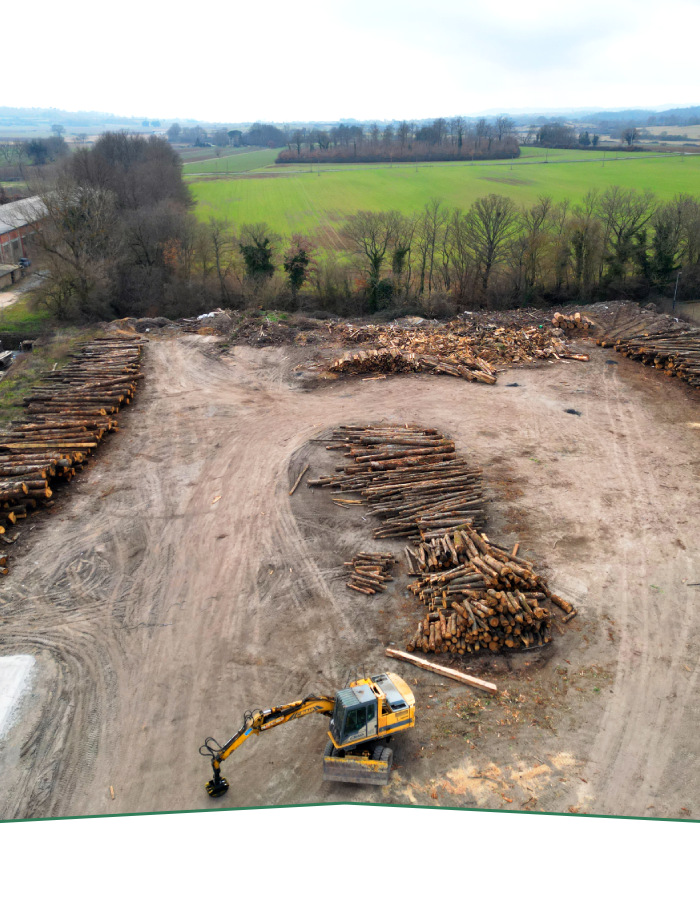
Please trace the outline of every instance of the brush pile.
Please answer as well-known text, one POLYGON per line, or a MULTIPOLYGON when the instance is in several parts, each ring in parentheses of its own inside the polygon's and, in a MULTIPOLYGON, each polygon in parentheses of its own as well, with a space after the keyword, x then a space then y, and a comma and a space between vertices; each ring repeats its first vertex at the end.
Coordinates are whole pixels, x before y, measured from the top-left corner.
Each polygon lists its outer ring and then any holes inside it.
POLYGON ((517 545, 511 552, 490 542, 487 537, 466 524, 460 529, 429 542, 420 542, 414 552, 408 551, 414 565, 412 574, 420 574, 420 578, 407 587, 428 608, 407 646, 408 651, 472 653, 485 648, 497 653, 503 649, 527 648, 550 642, 551 602, 565 611, 565 622, 576 614, 569 603, 549 590, 545 578, 535 573, 530 562, 517 555, 517 545))
MULTIPOLYGON (((608 348, 614 347, 619 343, 653 337, 679 335, 693 330, 690 325, 667 314, 658 314, 653 304, 643 309, 637 303, 629 303, 610 304, 612 315, 606 310, 604 333, 596 340, 600 346, 608 348)), ((603 319, 603 309, 595 317, 603 319)))
POLYGON ((391 570, 397 561, 391 553, 376 553, 362 552, 353 557, 351 562, 343 564, 347 567, 352 569, 350 579, 347 583, 347 587, 368 595, 384 592, 386 583, 394 580, 390 575, 391 570))
POLYGON ((462 355, 458 358, 454 356, 445 357, 420 355, 412 352, 403 352, 394 348, 380 348, 346 354, 331 363, 330 368, 331 372, 359 374, 380 372, 388 373, 423 372, 434 374, 444 374, 489 384, 496 384, 497 377, 493 369, 482 360, 469 358, 462 355))
POLYGON ((129 338, 108 337, 87 342, 65 367, 49 373, 23 402, 27 409, 24 419, 12 422, 10 427, 0 434, 0 514, 1 530, 23 518, 36 507, 52 505, 52 485, 61 481, 69 481, 84 464, 106 434, 117 429, 116 413, 133 398, 140 375, 141 340, 129 338))
POLYGON ((339 473, 307 481, 309 487, 333 487, 337 493, 357 492, 383 522, 374 532, 374 538, 420 538, 426 540, 467 523, 480 527, 484 525, 483 494, 480 469, 455 452, 455 445, 434 429, 424 429, 417 425, 394 424, 377 426, 342 426, 335 431, 327 448, 333 450, 346 450, 345 456, 352 461, 338 467, 339 473))
POLYGON ((371 344, 368 350, 348 352, 330 364, 330 371, 341 373, 371 373, 427 372, 434 374, 445 374, 494 385, 497 379, 498 368, 542 360, 563 358, 587 361, 588 355, 570 353, 565 344, 553 335, 550 326, 508 324, 499 326, 478 320, 471 322, 457 320, 448 324, 405 327, 398 324, 357 326, 337 325, 328 327, 334 334, 345 341, 371 344))

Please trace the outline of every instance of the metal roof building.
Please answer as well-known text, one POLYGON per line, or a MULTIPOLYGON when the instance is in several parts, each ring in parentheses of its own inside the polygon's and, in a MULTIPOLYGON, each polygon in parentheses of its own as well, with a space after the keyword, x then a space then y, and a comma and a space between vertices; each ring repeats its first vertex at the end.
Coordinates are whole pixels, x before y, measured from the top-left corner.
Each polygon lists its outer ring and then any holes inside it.
POLYGON ((46 215, 46 207, 37 195, 23 200, 16 201, 0 206, 0 264, 12 264, 27 255, 26 240, 33 232, 37 230, 41 221, 46 215))

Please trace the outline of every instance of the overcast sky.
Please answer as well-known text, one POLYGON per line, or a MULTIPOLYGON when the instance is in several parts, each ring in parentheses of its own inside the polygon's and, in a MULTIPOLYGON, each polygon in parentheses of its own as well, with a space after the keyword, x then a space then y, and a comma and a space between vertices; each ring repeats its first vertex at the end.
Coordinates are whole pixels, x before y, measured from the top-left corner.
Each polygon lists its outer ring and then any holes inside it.
POLYGON ((619 108, 700 104, 699 0, 590 0, 574 5, 561 0, 501 0, 490 9, 472 0, 265 0, 261 3, 211 0, 166 3, 138 0, 99 5, 95 0, 37 1, 31 7, 31 23, 18 26, 2 51, 7 77, 0 105, 107 111, 123 115, 175 117, 225 122, 261 119, 270 121, 408 118, 566 107, 619 108))

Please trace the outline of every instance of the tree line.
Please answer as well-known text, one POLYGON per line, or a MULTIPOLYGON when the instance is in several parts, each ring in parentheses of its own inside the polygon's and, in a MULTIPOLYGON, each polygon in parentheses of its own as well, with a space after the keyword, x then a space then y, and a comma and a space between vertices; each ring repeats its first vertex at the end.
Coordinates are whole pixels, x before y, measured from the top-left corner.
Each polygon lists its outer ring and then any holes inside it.
POLYGON ((277 156, 277 163, 331 161, 336 162, 417 161, 434 160, 511 158, 520 154, 517 139, 514 135, 515 123, 508 116, 500 116, 492 122, 484 118, 474 122, 458 116, 451 119, 439 118, 428 124, 419 125, 404 120, 396 126, 389 124, 382 128, 376 123, 369 126, 342 124, 329 130, 309 129, 297 129, 288 136, 286 149, 277 156))

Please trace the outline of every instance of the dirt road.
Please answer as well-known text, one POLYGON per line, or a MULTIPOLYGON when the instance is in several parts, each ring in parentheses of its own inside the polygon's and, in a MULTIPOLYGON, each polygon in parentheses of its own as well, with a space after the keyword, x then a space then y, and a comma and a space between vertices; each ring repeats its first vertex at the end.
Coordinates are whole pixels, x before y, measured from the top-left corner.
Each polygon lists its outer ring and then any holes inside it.
POLYGON ((41 276, 35 274, 25 278, 20 282, 10 288, 0 290, 0 310, 9 307, 22 297, 27 292, 37 288, 41 282, 41 276))
POLYGON ((691 389, 597 347, 589 364, 561 363, 509 371, 494 387, 428 376, 338 381, 312 391, 302 389, 294 371, 298 350, 236 348, 228 359, 216 356, 206 338, 153 340, 146 349, 144 389, 94 463, 58 499, 54 512, 25 526, 10 573, 0 587, 0 655, 31 654, 36 660, 31 690, 24 699, 19 720, 0 745, 0 818, 15 818, 350 800, 656 816, 700 816, 700 777, 697 762, 700 589, 684 582, 700 582, 700 431, 689 426, 700 419, 691 389), (315 439, 332 424, 381 419, 423 422, 455 437, 458 448, 484 465, 492 538, 516 541, 547 573, 552 587, 577 603, 581 613, 545 651, 487 660, 472 670, 487 673, 507 692, 497 700, 483 699, 430 674, 384 658, 389 640, 401 647, 415 617, 399 589, 382 599, 354 596, 344 587, 342 563, 371 542, 370 522, 333 504, 327 491, 289 488, 307 461, 312 475, 331 470, 339 460, 315 439), (392 668, 409 678, 417 697, 417 728, 394 743, 397 768, 387 789, 322 783, 320 755, 325 742, 325 719, 313 717, 253 738, 223 765, 232 790, 217 802, 205 796, 208 764, 196 751, 207 734, 223 740, 239 727, 243 710, 292 700, 314 691, 332 692, 363 667, 370 673, 392 668))

